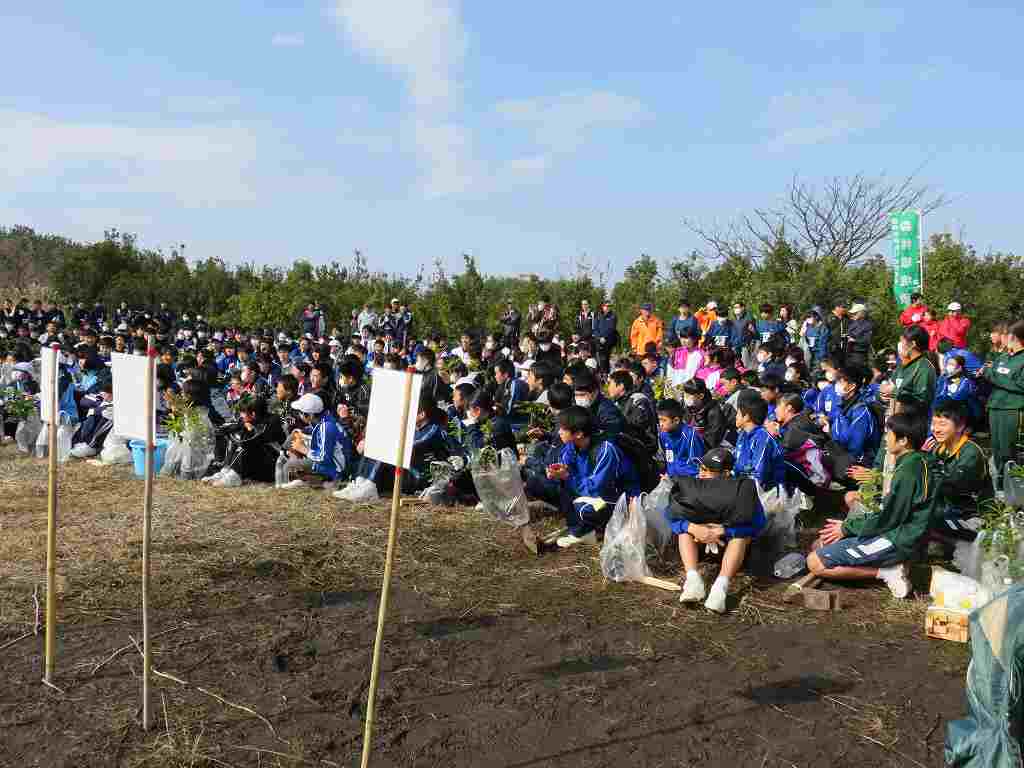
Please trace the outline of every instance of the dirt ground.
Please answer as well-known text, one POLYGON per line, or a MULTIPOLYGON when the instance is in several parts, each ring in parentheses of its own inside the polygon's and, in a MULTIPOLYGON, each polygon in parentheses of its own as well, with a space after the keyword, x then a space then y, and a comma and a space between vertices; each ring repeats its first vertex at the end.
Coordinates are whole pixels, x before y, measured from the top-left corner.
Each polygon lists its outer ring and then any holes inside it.
MULTIPOLYGON (((826 614, 782 603, 783 585, 771 579, 737 578, 726 617, 679 605, 673 594, 638 585, 604 583, 594 547, 532 558, 507 529, 469 509, 405 508, 384 651, 373 766, 754 766, 941 766, 945 722, 964 713, 963 683, 969 648, 923 637, 924 598, 895 602, 880 585, 842 590, 843 610, 826 614)), ((358 766, 389 505, 352 506, 314 491, 276 491, 271 488, 216 489, 160 478, 156 484, 153 538, 152 629, 155 650, 154 727, 148 734, 139 726, 141 658, 131 642, 140 636, 141 484, 126 467, 61 466, 59 556, 60 618, 56 691, 41 684, 43 631, 36 629, 35 598, 45 603, 46 463, 17 455, 8 443, 0 454, 0 766, 358 766)), ((678 579, 677 556, 655 565, 657 576, 678 579)), ((928 571, 914 572, 919 591, 926 591, 928 571)))

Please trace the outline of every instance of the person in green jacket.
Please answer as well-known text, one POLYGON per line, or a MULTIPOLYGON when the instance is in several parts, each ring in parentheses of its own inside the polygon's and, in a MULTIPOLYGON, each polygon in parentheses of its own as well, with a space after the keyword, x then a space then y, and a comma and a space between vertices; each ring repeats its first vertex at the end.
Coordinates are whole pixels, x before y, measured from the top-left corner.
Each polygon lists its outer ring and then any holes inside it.
POLYGON ((993 387, 988 402, 989 422, 993 457, 997 473, 996 482, 997 487, 1002 487, 1002 475, 1005 464, 1017 454, 1024 439, 1024 321, 1017 321, 1011 325, 1007 333, 1004 351, 993 360, 986 363, 982 376, 993 387))
POLYGON ((934 460, 937 490, 937 497, 931 525, 939 533, 973 540, 974 534, 971 529, 963 525, 963 521, 979 515, 979 505, 992 497, 992 491, 986 457, 980 446, 972 440, 966 432, 968 417, 967 410, 963 403, 956 401, 945 401, 936 407, 931 422, 932 437, 925 446, 934 460))
POLYGON ((905 563, 928 528, 936 498, 936 487, 928 454, 919 451, 926 437, 925 421, 907 414, 895 414, 886 421, 885 447, 894 460, 894 468, 888 493, 882 498, 880 509, 843 520, 829 519, 823 528, 814 550, 807 558, 807 566, 812 573, 822 578, 842 581, 853 580, 881 579, 896 598, 905 598, 911 588, 905 563))
POLYGON ((899 365, 892 374, 890 381, 881 385, 879 393, 883 400, 897 405, 889 412, 899 412, 902 405, 908 403, 917 407, 921 413, 927 414, 933 401, 936 383, 936 372, 927 356, 929 345, 928 333, 922 327, 915 325, 905 329, 898 344, 899 365))

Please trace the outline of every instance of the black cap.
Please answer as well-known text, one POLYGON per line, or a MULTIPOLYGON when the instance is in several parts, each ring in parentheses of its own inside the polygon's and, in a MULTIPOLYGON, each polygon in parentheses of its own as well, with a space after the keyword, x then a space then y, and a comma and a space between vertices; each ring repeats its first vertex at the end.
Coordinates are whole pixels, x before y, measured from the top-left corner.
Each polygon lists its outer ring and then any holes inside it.
POLYGON ((719 447, 706 452, 704 456, 700 459, 700 464, 707 469, 716 472, 727 472, 731 471, 734 465, 734 459, 732 453, 725 448, 719 447))

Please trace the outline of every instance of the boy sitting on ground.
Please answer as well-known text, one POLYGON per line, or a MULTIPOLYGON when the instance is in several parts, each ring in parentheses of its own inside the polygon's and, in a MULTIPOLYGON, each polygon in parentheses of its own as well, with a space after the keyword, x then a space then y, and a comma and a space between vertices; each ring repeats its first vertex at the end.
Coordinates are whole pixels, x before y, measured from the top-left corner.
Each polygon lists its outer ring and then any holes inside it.
POLYGON ((621 494, 625 492, 630 499, 637 496, 639 492, 635 471, 629 461, 612 441, 595 439, 595 423, 590 411, 584 407, 573 405, 559 413, 559 436, 563 444, 559 463, 550 465, 547 470, 548 479, 561 482, 560 507, 565 516, 568 533, 557 540, 558 547, 567 548, 582 543, 596 544, 596 531, 605 527, 621 494))
POLYGON ((974 529, 964 525, 964 521, 978 516, 980 503, 992 497, 992 488, 985 454, 979 445, 970 439, 967 430, 969 418, 967 407, 961 402, 947 399, 936 407, 931 422, 932 436, 924 446, 934 458, 937 478, 937 500, 931 526, 937 533, 966 540, 975 539, 974 529))
POLYGON ((729 583, 741 567, 751 542, 766 526, 766 518, 753 482, 749 479, 732 477, 733 456, 727 449, 719 447, 708 452, 700 459, 698 477, 675 477, 673 499, 669 514, 672 531, 679 535, 679 550, 686 574, 680 601, 685 603, 703 601, 707 593, 705 608, 724 614, 729 583), (698 569, 699 554, 698 545, 725 547, 720 573, 708 593, 698 569))
POLYGON ((883 496, 879 511, 840 520, 830 519, 823 528, 813 551, 807 558, 808 569, 821 578, 843 581, 877 579, 883 580, 896 598, 906 598, 911 588, 905 563, 928 528, 937 498, 937 483, 926 455, 920 450, 925 438, 925 429, 922 421, 907 414, 897 414, 887 419, 884 437, 886 451, 892 456, 894 468, 888 493, 883 496))
POLYGON ((704 453, 703 441, 694 428, 685 422, 686 414, 681 403, 672 399, 659 401, 657 409, 659 428, 659 441, 665 456, 666 474, 671 477, 682 476, 697 476, 699 460, 704 453))
POLYGON ((299 413, 307 430, 292 432, 289 450, 288 471, 299 471, 300 476, 282 486, 289 489, 315 484, 322 486, 326 490, 333 490, 348 469, 347 458, 353 455, 348 436, 339 427, 332 413, 324 409, 324 403, 317 394, 307 393, 291 404, 291 408, 299 413))

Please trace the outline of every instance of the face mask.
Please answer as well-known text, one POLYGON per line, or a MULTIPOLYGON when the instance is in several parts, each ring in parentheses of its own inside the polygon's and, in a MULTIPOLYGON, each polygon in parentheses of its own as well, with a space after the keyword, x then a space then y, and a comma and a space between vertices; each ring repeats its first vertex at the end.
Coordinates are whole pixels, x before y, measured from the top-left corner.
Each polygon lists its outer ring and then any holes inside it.
POLYGON ((689 396, 684 396, 684 403, 686 407, 691 408, 695 406, 696 402, 696 398, 689 396))
POLYGON ((762 363, 766 363, 771 357, 767 354, 763 353, 759 353, 757 356, 758 361, 762 363))
POLYGON ((575 405, 585 408, 589 408, 591 404, 591 399, 587 396, 575 396, 575 405))
POLYGON ((797 381, 797 376, 795 371, 791 371, 787 370, 785 374, 785 380, 790 382, 797 381))
POLYGON ((946 370, 947 374, 952 377, 959 375, 961 371, 960 367, 956 365, 947 365, 946 370))
POLYGON ((828 383, 827 381, 819 381, 817 384, 817 388, 822 391, 827 387, 828 383))
POLYGON ((853 387, 849 385, 844 385, 840 384, 835 387, 837 394, 844 398, 846 397, 854 391, 853 387))
POLYGON ((742 314, 742 309, 735 309, 734 312, 735 316, 740 317, 742 314))
POLYGON ((792 365, 797 361, 793 358, 790 357, 786 358, 785 365, 786 363, 787 367, 792 365))
POLYGON ((827 371, 825 374, 826 380, 829 382, 833 382, 835 379, 835 373, 832 371, 827 371))
POLYGON ((908 350, 906 346, 902 340, 898 344, 897 351, 901 358, 907 355, 908 350))
POLYGON ((489 350, 493 350, 495 348, 495 344, 492 342, 487 342, 485 346, 485 348, 489 350))
POLYGON ((549 351, 551 348, 551 344, 547 343, 543 344, 540 344, 539 347, 541 351, 549 351))

